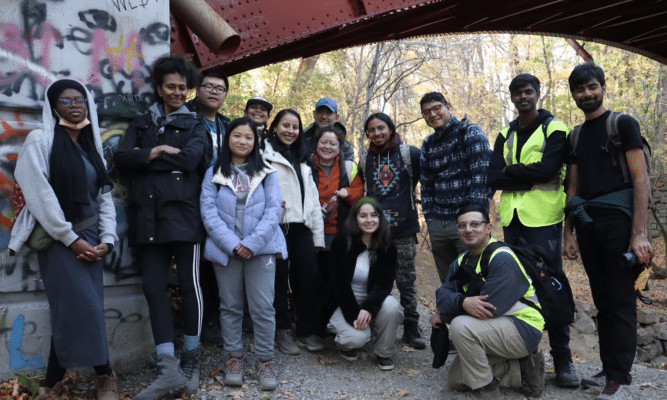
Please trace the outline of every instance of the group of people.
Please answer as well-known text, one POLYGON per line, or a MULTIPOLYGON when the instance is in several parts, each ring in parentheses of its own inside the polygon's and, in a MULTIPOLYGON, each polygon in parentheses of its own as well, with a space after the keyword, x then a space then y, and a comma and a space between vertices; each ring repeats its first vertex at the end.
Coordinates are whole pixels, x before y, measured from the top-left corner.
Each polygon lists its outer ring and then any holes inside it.
MULTIPOLYGON (((278 384, 273 362, 274 346, 287 355, 324 350, 324 336, 332 334, 342 358, 354 361, 376 331, 373 349, 380 370, 394 369, 392 357, 398 327, 403 324, 403 341, 416 349, 425 349, 417 309, 415 255, 419 225, 415 187, 421 181, 421 203, 442 288, 437 291, 438 313, 429 320, 434 329, 450 323, 451 339, 458 352, 448 374, 450 386, 476 398, 497 398, 499 385, 520 387, 529 395, 539 394, 543 385, 544 356, 536 352, 545 324, 540 312, 519 301, 537 297, 524 267, 508 247, 499 247, 488 260, 488 273, 475 288, 462 280, 461 267, 472 265, 480 275, 480 254, 492 242, 488 203, 494 190, 502 190, 499 213, 506 243, 515 244, 522 240, 544 247, 552 267, 561 268, 561 234, 567 258, 575 258, 581 253, 598 311, 603 372, 581 384, 605 386, 600 399, 619 398, 630 381, 636 313, 630 269, 620 269, 616 256, 630 248, 645 263, 653 252, 644 232, 648 187, 638 124, 623 114, 618 122, 630 179, 624 180, 616 161, 598 149, 608 143, 604 124, 609 113, 602 104, 605 85, 603 70, 589 63, 576 67, 570 78, 571 94, 586 116, 578 141, 569 143, 567 126, 537 106, 541 85, 536 77, 523 73, 511 80, 510 94, 520 116, 499 134, 492 152, 484 132, 465 118, 459 120, 450 113, 451 104, 438 91, 425 94, 420 103, 422 116, 434 132, 424 140, 421 150, 403 143, 387 113, 370 114, 363 127, 371 143, 356 165, 335 100, 326 96, 315 103, 313 124, 304 130, 300 114, 291 108, 279 111, 268 125, 273 105, 263 97, 249 98, 243 117, 232 120, 219 113, 230 87, 226 74, 212 69, 200 74, 183 56, 165 56, 154 62, 152 83, 157 102, 129 125, 113 159, 129 192, 126 206, 129 240, 142 278, 157 355, 158 377, 133 399, 156 399, 174 391, 192 395, 199 388, 200 340, 223 347, 228 356, 224 380, 228 386, 244 384, 243 314, 250 316, 260 389, 275 390, 278 384), (183 347, 176 357, 172 311, 168 288, 171 265, 175 262, 183 308, 183 347), (630 190, 628 202, 600 208, 599 197, 630 190), (565 203, 578 198, 577 207, 563 225, 565 203), (196 88, 196 98, 186 101, 188 90, 196 88), (390 296, 395 281, 401 298, 390 296)), ((46 88, 43 129, 31 132, 19 154, 15 175, 27 205, 17 218, 9 248, 18 252, 39 224, 55 242, 37 253, 51 312, 52 340, 46 377, 39 398, 55 399, 66 368, 93 365, 97 374, 98 400, 118 399, 117 379, 110 367, 103 314, 102 260, 117 240, 110 181, 102 153, 95 104, 84 84, 64 78, 46 88)), ((570 352, 568 327, 548 328, 558 386, 579 387, 570 352)))

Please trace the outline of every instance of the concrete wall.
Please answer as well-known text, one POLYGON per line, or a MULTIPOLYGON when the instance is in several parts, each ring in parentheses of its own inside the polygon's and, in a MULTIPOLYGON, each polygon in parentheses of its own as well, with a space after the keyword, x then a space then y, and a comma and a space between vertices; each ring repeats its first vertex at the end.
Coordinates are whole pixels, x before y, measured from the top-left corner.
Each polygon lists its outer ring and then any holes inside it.
MULTIPOLYGON (((70 77, 83 81, 93 94, 100 116, 105 155, 109 162, 131 118, 145 112, 152 101, 150 64, 158 57, 169 52, 169 0, 1 0, 0 22, 0 379, 6 379, 18 371, 30 373, 45 368, 50 344, 50 327, 48 307, 35 255, 25 249, 15 257, 10 257, 7 250, 14 213, 8 198, 14 182, 14 171, 17 154, 27 134, 41 125, 41 110, 44 98, 44 88, 55 79, 70 77)), ((152 349, 148 310, 139 285, 138 271, 133 264, 131 252, 127 245, 127 226, 123 205, 124 192, 118 184, 114 192, 120 241, 104 261, 105 277, 105 312, 112 364, 120 369, 135 362, 152 349)))

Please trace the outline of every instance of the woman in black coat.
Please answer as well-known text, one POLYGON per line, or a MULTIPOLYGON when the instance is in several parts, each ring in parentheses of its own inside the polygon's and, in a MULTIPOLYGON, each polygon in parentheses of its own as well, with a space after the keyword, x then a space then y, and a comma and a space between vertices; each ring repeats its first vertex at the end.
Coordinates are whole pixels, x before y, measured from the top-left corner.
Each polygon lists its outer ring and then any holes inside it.
POLYGON ((403 309, 398 301, 390 294, 395 280, 397 263, 397 249, 389 240, 389 229, 378 201, 364 196, 353 206, 346 222, 347 235, 337 236, 331 244, 329 264, 330 278, 322 303, 322 315, 327 328, 336 334, 335 341, 340 346, 340 353, 343 358, 351 361, 357 359, 357 350, 371 340, 371 324, 377 330, 378 338, 374 345, 374 351, 378 365, 383 370, 390 370, 394 368, 392 357, 397 328, 403 322, 403 309))
POLYGON ((205 151, 207 133, 203 124, 185 105, 187 90, 197 86, 197 70, 188 62, 179 56, 166 56, 157 60, 153 66, 153 83, 158 99, 149 109, 148 113, 135 119, 129 126, 114 157, 115 163, 126 180, 131 183, 127 204, 129 243, 135 250, 136 260, 143 277, 143 290, 148 304, 152 330, 158 358, 159 373, 157 379, 147 388, 136 396, 135 400, 155 399, 184 387, 187 395, 195 394, 199 383, 199 339, 202 322, 202 300, 199 276, 200 244, 206 236, 200 213, 199 199, 203 174, 208 164, 210 153, 205 151), (184 345, 180 365, 175 357, 172 307, 167 288, 172 257, 176 263, 181 296, 183 301, 184 345))

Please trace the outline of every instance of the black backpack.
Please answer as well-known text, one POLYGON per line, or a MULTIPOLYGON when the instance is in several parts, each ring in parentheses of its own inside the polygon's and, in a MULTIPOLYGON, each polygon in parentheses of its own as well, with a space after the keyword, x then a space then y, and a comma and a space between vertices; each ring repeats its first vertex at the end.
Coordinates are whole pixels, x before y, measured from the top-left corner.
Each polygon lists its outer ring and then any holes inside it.
POLYGON ((480 261, 481 276, 486 277, 489 271, 488 266, 491 256, 499 247, 509 247, 518 258, 531 280, 541 307, 538 307, 532 302, 522 297, 521 302, 539 311, 545 320, 545 330, 571 324, 574 320, 576 310, 570 285, 565 272, 549 266, 543 261, 547 259, 542 248, 538 246, 528 244, 524 242, 521 246, 514 246, 501 242, 489 243, 482 253, 480 261))

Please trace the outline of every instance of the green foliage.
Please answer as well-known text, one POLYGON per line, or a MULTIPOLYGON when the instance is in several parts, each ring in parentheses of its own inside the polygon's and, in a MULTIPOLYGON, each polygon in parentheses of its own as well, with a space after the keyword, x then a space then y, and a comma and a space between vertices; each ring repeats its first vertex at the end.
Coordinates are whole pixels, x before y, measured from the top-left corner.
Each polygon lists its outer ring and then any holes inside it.
POLYGON ((29 391, 33 395, 38 395, 40 386, 35 377, 31 377, 17 373, 15 373, 16 378, 17 377, 19 385, 29 391))

